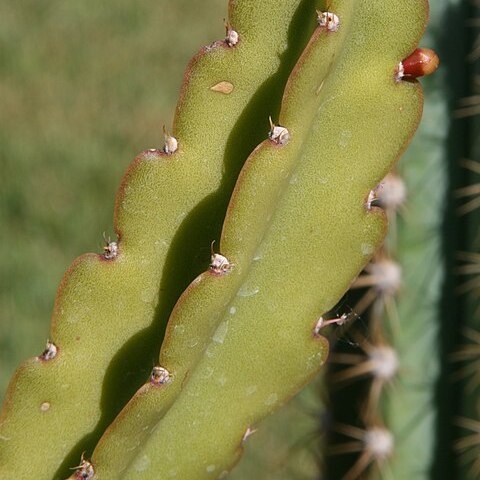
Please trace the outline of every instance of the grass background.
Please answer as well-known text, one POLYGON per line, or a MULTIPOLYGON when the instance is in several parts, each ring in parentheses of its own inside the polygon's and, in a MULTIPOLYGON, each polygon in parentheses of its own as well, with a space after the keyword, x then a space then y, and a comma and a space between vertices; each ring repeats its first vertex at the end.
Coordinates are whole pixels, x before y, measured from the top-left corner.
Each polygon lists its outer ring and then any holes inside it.
POLYGON ((2 183, 0 190, 0 402, 3 398, 9 379, 22 359, 41 353, 48 337, 50 318, 56 289, 65 270, 74 258, 87 251, 101 251, 103 231, 111 235, 114 196, 122 175, 130 161, 143 149, 163 145, 162 124, 171 125, 184 69, 189 59, 201 46, 223 37, 227 0, 117 0, 113 3, 102 0, 7 0, 0 3, 0 166, 2 183))

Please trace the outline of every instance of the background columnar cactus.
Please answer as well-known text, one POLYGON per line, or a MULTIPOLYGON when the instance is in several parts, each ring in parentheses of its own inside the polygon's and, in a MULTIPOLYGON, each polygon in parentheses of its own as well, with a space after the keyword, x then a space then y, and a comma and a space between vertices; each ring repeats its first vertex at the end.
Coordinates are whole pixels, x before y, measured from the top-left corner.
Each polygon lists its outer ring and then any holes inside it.
MULTIPOLYGON (((415 129, 419 116, 419 84, 395 78, 399 62, 415 49, 426 19, 425 2, 331 2, 256 2, 231 1, 226 40, 209 47, 190 64, 172 132, 179 146, 168 136, 165 151, 146 151, 129 170, 117 199, 116 222, 119 244, 108 243, 104 258, 94 255, 84 258, 68 273, 57 301, 51 340, 57 347, 23 367, 10 387, 0 426, 0 472, 20 478, 63 478, 87 451, 74 477, 95 475, 99 478, 152 478, 153 471, 162 478, 213 478, 228 470, 238 455, 240 443, 252 443, 249 454, 230 476, 255 475, 249 460, 263 440, 281 438, 280 419, 290 417, 287 409, 262 423, 258 438, 249 438, 259 420, 286 401, 318 370, 326 357, 325 327, 316 321, 332 309, 379 244, 383 233, 382 215, 369 207, 370 193, 385 175, 415 129), (210 242, 217 238, 238 172, 253 147, 267 136, 269 115, 283 127, 273 125, 269 136, 248 159, 230 201, 220 242, 212 247, 226 257, 214 256, 211 268, 188 287, 173 310, 157 368, 103 435, 89 463, 94 445, 133 392, 146 380, 160 343, 166 321, 178 296, 191 280, 208 265, 210 242), (58 444, 38 448, 39 437, 49 431, 57 434, 58 444), (320 23, 304 53, 298 58, 315 25, 315 6, 320 10, 320 23), (72 378, 62 393, 57 392, 58 379, 72 378), (77 417, 71 421, 71 405, 77 405, 77 417), (280 112, 281 93, 289 77, 280 112), (23 447, 27 456, 12 453, 23 447), (222 419, 220 429, 212 419, 222 419), (388 138, 379 139, 387 128, 388 138)), ((320 394, 311 388, 288 407, 306 421, 295 434, 314 453, 306 470, 284 463, 277 468, 285 478, 313 478, 323 425, 319 414, 320 394)), ((403 242, 403 224, 398 227, 399 252, 403 242)), ((256 478, 268 478, 276 472, 263 470, 256 478)), ((390 330, 392 344, 402 343, 390 330)), ((382 401, 383 413, 390 405, 382 401)), ((325 389, 320 378, 317 389, 325 389)))
POLYGON ((479 129, 480 109, 479 84, 480 74, 479 49, 480 5, 479 1, 471 1, 468 13, 468 33, 466 51, 466 72, 461 99, 455 113, 458 131, 463 135, 464 142, 459 150, 459 170, 455 192, 457 213, 460 217, 457 223, 460 234, 457 238, 458 251, 456 256, 457 292, 460 296, 457 303, 461 321, 461 336, 457 335, 457 348, 453 356, 455 363, 454 377, 461 394, 457 407, 455 422, 457 426, 455 448, 458 458, 458 478, 465 479, 478 478, 480 474, 480 445, 478 432, 480 427, 478 361, 480 357, 479 340, 480 324, 479 295, 480 291, 479 262, 480 241, 479 218, 480 207, 478 181, 480 172, 479 129))
MULTIPOLYGON (((478 302, 478 295, 474 293, 468 298, 459 296, 475 284, 467 284, 460 274, 474 274, 474 257, 470 254, 455 254, 454 249, 473 251, 478 222, 473 216, 463 221, 461 216, 474 207, 463 200, 466 193, 473 195, 475 190, 464 185, 475 182, 475 161, 460 161, 462 157, 479 158, 464 136, 463 144, 457 141, 459 135, 465 136, 465 119, 461 122, 456 118, 468 116, 474 141, 479 137, 475 134, 474 97, 458 100, 465 92, 466 60, 459 52, 470 52, 469 59, 474 59, 461 31, 454 25, 465 24, 461 2, 437 2, 432 8, 429 44, 438 46, 445 63, 443 73, 428 81, 424 122, 412 146, 400 165, 400 170, 407 184, 407 205, 400 210, 400 224, 396 242, 388 241, 385 249, 402 260, 402 287, 396 296, 395 309, 387 309, 386 318, 380 324, 382 336, 395 346, 398 364, 390 385, 386 386, 378 408, 373 411, 394 434, 389 455, 379 458, 380 478, 479 478, 477 424, 478 383, 470 376, 478 359, 475 336, 479 320, 478 312, 471 308, 478 302), (477 325, 468 331, 469 344, 459 335, 465 325, 477 325), (460 171, 466 165, 474 175, 467 181, 460 171), (456 404, 465 406, 461 416, 454 418, 456 404), (465 389, 459 388, 458 380, 466 376, 465 389), (461 197, 460 205, 451 206, 453 197, 461 197), (457 458, 452 462, 452 447, 455 443, 457 458), (451 276, 439 281, 442 270, 451 276), (416 257, 418 261, 405 263, 407 259, 416 257), (419 241, 422 236, 429 237, 429 241, 419 241), (454 423, 463 428, 453 431, 454 423), (458 360, 465 361, 461 369, 458 360), (461 306, 466 298, 467 308, 461 306), (411 335, 410 341, 405 341, 406 336, 411 335), (412 448, 418 451, 412 456, 412 448)), ((366 333, 370 342, 375 339, 375 333, 370 326, 366 333)), ((366 478, 378 478, 378 469, 370 471, 366 478)), ((365 457, 367 447, 363 446, 359 455, 365 457)), ((349 467, 343 464, 340 471, 346 472, 349 467)), ((372 311, 368 317, 378 315, 378 311, 372 311)), ((345 421, 345 412, 338 417, 345 421)), ((360 398, 370 397, 363 392, 360 398)), ((333 460, 332 465, 342 464, 333 460)), ((348 434, 354 429, 346 428, 348 434)))

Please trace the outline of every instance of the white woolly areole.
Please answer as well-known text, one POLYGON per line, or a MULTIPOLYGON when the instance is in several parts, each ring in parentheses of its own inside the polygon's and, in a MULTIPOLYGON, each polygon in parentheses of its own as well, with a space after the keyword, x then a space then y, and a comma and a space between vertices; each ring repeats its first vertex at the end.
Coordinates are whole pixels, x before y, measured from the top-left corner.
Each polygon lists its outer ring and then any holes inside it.
POLYGON ((273 126, 269 133, 269 138, 275 143, 279 145, 283 145, 287 143, 290 139, 290 135, 288 129, 284 127, 280 126, 273 126))
POLYGON ((236 45, 238 43, 239 39, 239 33, 232 29, 228 29, 226 34, 225 41, 226 42, 228 46, 232 47, 236 45))
POLYGON ((401 285, 401 281, 402 273, 401 268, 398 263, 388 259, 384 259, 380 261, 372 263, 369 267, 369 271, 376 279, 375 287, 380 291, 386 293, 394 293, 398 291, 401 285))
POLYGON ((103 255, 105 259, 109 260, 115 258, 118 254, 118 244, 115 242, 108 242, 106 246, 104 248, 104 253, 103 255))
POLYGON ((215 253, 211 255, 210 270, 215 273, 220 274, 224 274, 229 272, 233 267, 233 266, 226 257, 220 254, 215 253))
POLYGON ((47 361, 54 359, 56 356, 58 351, 57 347, 53 342, 47 341, 45 349, 39 358, 42 360, 47 361))
POLYGON ((372 208, 372 204, 373 202, 376 198, 376 194, 375 190, 371 190, 368 196, 366 205, 368 210, 369 210, 372 208))
POLYGON ((340 25, 340 21, 338 16, 334 13, 330 12, 318 12, 318 25, 325 28, 329 31, 334 32, 338 31, 340 25))
POLYGON ((392 434, 387 430, 383 428, 378 427, 374 427, 366 431, 365 435, 364 440, 366 447, 371 453, 373 457, 377 460, 388 458, 392 454, 394 446, 394 439, 392 434))
POLYGON ((399 82, 403 79, 405 75, 403 62, 399 62, 398 66, 396 70, 395 79, 398 83, 399 82))
POLYGON ((95 476, 95 472, 92 463, 82 458, 82 461, 75 474, 76 479, 88 480, 92 480, 95 476))
POLYGON ((169 155, 173 154, 178 148, 178 142, 176 138, 170 135, 165 135, 165 142, 164 147, 163 149, 166 154, 169 155))
POLYGON ((399 362, 398 357, 394 349, 389 346, 386 345, 374 347, 369 353, 370 360, 373 364, 373 375, 378 378, 385 380, 389 380, 393 378, 398 370, 399 362))
POLYGON ((404 181, 397 175, 389 173, 377 188, 376 195, 382 206, 385 208, 396 210, 405 202, 407 193, 404 181))
POLYGON ((155 366, 152 370, 151 376, 150 379, 152 384, 158 385, 162 385, 166 383, 170 380, 170 374, 168 370, 164 368, 159 366, 155 366))

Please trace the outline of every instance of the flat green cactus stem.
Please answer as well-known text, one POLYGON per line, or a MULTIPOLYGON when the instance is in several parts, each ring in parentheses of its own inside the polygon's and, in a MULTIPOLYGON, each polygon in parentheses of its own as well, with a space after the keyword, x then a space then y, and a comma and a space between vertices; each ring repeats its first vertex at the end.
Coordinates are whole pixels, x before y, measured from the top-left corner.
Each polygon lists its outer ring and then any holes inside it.
POLYGON ((271 97, 282 90, 290 69, 307 40, 303 35, 291 36, 292 21, 306 10, 301 0, 279 0, 273 9, 270 3, 251 0, 236 2, 231 0, 229 16, 230 28, 226 39, 203 49, 190 63, 182 89, 173 131, 178 143, 171 137, 167 138, 165 150, 148 150, 137 157, 125 176, 116 200, 115 229, 120 241, 107 244, 105 255, 88 254, 76 260, 64 277, 55 303, 48 352, 23 364, 10 384, 0 419, 0 478, 43 479, 61 478, 83 450, 90 452, 102 432, 143 381, 157 352, 164 322, 180 293, 205 266, 197 252, 218 234, 235 179, 246 157, 261 136, 260 126, 268 114, 278 108, 271 97), (233 27, 241 32, 238 39, 233 27))
POLYGON ((388 172, 411 137, 419 121, 423 97, 418 83, 400 81, 397 76, 399 62, 415 48, 427 20, 427 2, 415 0, 389 1, 337 0, 330 7, 340 20, 339 29, 334 16, 326 14, 291 75, 286 88, 279 123, 285 127, 272 128, 271 135, 249 157, 236 185, 223 227, 220 249, 224 257, 213 257, 213 267, 195 280, 181 297, 172 314, 160 355, 161 366, 150 382, 143 386, 102 438, 91 459, 97 479, 204 479, 222 477, 238 458, 250 428, 301 389, 319 371, 329 349, 325 338, 313 332, 318 318, 334 306, 383 240, 386 226, 383 213, 367 207, 369 193, 388 172))

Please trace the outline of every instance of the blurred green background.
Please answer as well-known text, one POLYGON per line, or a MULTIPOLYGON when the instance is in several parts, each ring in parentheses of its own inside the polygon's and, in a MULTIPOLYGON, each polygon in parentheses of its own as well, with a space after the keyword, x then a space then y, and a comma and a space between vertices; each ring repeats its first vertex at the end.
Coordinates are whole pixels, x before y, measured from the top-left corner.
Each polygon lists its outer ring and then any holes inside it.
POLYGON ((50 318, 56 289, 65 270, 75 257, 86 251, 101 251, 103 231, 112 235, 112 217, 115 191, 128 164, 143 148, 163 146, 162 124, 171 125, 183 73, 188 60, 202 46, 224 36, 223 20, 227 14, 227 0, 117 0, 113 2, 94 0, 5 0, 0 3, 0 169, 2 180, 0 198, 0 402, 10 377, 22 359, 41 353, 48 337, 50 318))

